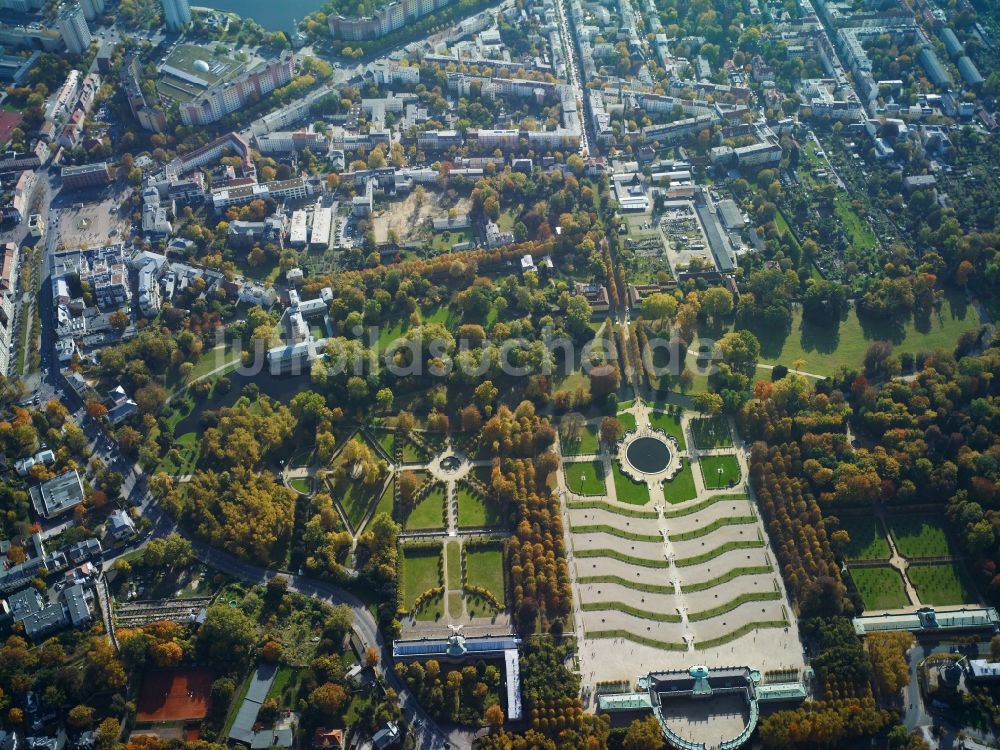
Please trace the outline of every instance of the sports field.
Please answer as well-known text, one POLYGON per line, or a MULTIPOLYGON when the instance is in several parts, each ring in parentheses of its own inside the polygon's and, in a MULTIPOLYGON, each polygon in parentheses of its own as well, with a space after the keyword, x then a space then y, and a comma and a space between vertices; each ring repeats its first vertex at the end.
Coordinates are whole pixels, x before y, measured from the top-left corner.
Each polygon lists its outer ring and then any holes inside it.
POLYGON ((175 721, 185 721, 202 719, 208 714, 211 686, 214 677, 213 672, 207 669, 179 669, 175 670, 155 671, 145 674, 137 705, 136 718, 137 723, 175 721))

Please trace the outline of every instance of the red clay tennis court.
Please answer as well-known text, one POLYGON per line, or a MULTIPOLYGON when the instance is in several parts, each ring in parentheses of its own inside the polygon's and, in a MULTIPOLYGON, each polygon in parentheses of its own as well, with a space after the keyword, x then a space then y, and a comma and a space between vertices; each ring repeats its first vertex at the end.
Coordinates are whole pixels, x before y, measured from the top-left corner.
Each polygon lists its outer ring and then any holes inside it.
POLYGON ((136 717, 136 722, 156 722, 183 721, 203 719, 207 715, 213 674, 209 669, 183 669, 181 670, 157 671, 147 673, 140 692, 136 717))

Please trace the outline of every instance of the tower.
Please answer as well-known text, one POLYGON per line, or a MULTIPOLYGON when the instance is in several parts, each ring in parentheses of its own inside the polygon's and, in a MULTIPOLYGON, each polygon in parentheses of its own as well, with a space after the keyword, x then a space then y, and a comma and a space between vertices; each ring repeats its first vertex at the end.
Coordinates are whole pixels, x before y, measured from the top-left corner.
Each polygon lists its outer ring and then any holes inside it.
POLYGON ((191 14, 189 0, 162 0, 162 4, 166 25, 169 31, 179 31, 182 27, 191 22, 191 14))
POLYGON ((64 6, 57 19, 57 25, 70 54, 81 55, 87 50, 92 40, 92 36, 85 18, 83 9, 78 3, 70 6, 64 6))
POLYGON ((93 20, 98 16, 104 13, 105 7, 105 0, 82 0, 82 5, 85 18, 89 21, 93 20))

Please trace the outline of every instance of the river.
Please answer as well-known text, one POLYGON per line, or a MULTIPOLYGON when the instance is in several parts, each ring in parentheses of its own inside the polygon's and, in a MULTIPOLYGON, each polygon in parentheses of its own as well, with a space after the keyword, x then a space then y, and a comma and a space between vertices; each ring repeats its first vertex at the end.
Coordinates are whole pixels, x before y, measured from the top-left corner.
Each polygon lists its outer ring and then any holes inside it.
POLYGON ((293 21, 300 21, 307 15, 319 9, 324 0, 196 0, 193 5, 231 12, 247 18, 251 18, 268 31, 284 31, 288 33, 293 32, 293 21))

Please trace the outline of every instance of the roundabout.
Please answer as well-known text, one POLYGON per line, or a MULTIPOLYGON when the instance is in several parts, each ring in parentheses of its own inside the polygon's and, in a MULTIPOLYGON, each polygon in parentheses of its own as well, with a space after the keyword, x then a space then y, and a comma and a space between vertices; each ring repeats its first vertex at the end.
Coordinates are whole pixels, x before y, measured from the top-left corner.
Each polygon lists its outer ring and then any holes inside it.
POLYGON ((652 428, 629 432, 625 435, 618 446, 617 456, 622 473, 639 482, 644 482, 651 485, 672 479, 682 469, 681 452, 675 439, 658 429, 652 428))

